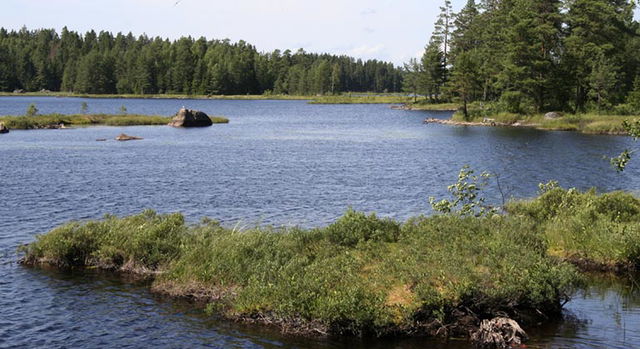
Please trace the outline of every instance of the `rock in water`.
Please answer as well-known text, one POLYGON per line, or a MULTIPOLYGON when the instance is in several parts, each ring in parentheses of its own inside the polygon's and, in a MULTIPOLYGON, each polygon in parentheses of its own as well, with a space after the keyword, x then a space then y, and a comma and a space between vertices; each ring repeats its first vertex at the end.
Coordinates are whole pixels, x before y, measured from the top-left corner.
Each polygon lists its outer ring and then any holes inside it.
POLYGON ((9 128, 8 128, 3 124, 5 123, 0 123, 0 134, 7 133, 9 132, 9 128))
POLYGON ((498 317, 491 320, 483 320, 478 330, 471 335, 471 339, 477 347, 484 348, 500 348, 498 349, 508 348, 522 344, 522 341, 527 339, 527 335, 517 322, 511 319, 502 317, 498 317))
POLYGON ((124 141, 137 140, 141 140, 144 139, 140 137, 130 136, 123 133, 114 138, 118 141, 124 141))
POLYGON ((549 120, 561 118, 562 116, 562 114, 557 112, 550 112, 545 114, 544 118, 549 120))
POLYGON ((204 112, 182 108, 176 115, 169 124, 169 126, 178 127, 207 127, 212 125, 213 123, 209 116, 204 112))

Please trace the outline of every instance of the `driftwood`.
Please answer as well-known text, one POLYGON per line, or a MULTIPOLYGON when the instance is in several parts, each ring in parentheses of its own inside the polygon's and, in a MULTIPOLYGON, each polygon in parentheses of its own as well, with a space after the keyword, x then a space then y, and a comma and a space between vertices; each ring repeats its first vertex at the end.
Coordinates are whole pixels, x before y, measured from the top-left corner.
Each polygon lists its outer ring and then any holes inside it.
POLYGON ((502 317, 498 317, 491 320, 483 320, 480 325, 479 329, 471 335, 471 339, 478 348, 493 348, 503 349, 521 345, 523 340, 527 340, 527 335, 517 322, 511 319, 502 317))

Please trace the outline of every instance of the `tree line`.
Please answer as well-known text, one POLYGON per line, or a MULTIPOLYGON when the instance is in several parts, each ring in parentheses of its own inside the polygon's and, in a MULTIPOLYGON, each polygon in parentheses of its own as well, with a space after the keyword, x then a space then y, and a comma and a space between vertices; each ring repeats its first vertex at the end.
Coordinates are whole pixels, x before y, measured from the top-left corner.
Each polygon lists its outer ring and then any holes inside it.
POLYGON ((630 0, 469 0, 459 12, 453 12, 450 0, 445 0, 431 37, 420 60, 412 60, 405 65, 405 89, 411 92, 424 94, 429 101, 459 100, 467 117, 467 103, 490 105, 503 111, 523 113, 557 110, 574 112, 615 110, 621 113, 640 113, 640 25, 634 18, 635 2, 630 0))
POLYGON ((332 94, 349 91, 358 92, 396 92, 402 89, 402 71, 391 63, 374 60, 363 60, 345 56, 308 53, 301 49, 295 52, 288 50, 263 53, 244 41, 215 40, 187 37, 172 41, 158 37, 150 38, 145 35, 135 37, 131 34, 90 31, 83 34, 63 28, 59 35, 54 29, 29 30, 23 27, 19 32, 0 28, 0 91, 12 91, 16 90, 35 91, 45 90, 97 94, 191 94, 209 95, 262 94, 266 93, 299 95, 332 94))

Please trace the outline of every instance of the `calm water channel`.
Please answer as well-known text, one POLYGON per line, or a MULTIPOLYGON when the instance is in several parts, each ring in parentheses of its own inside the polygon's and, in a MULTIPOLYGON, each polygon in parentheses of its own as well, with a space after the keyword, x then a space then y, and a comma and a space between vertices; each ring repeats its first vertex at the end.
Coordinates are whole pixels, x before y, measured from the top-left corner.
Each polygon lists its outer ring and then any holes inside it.
MULTIPOLYGON (((409 112, 390 109, 388 105, 310 105, 302 101, 221 101, 0 97, 0 115, 23 114, 31 102, 43 113, 78 113, 84 100, 92 112, 117 113, 123 104, 130 113, 171 115, 183 106, 230 118, 231 124, 187 130, 164 127, 96 127, 65 130, 13 131, 0 137, 0 343, 0 347, 154 347, 331 348, 380 348, 467 347, 466 343, 427 342, 423 339, 363 342, 358 340, 312 340, 286 337, 263 327, 243 326, 209 318, 188 304, 151 295, 144 284, 129 282, 108 275, 74 274, 25 268, 16 265, 16 247, 68 220, 99 218, 107 212, 126 216, 150 207, 161 212, 180 211, 193 221, 205 216, 221 220, 225 224, 247 226, 258 224, 317 226, 331 222, 349 207, 399 219, 429 212, 428 196, 442 197, 464 164, 499 174, 502 193, 493 185, 486 195, 498 206, 504 197, 530 197, 536 193, 538 183, 556 179, 563 185, 581 188, 640 190, 640 162, 633 162, 625 173, 618 174, 610 168, 607 158, 635 145, 630 138, 491 128, 459 128, 421 123, 427 117, 449 117, 449 113, 409 112), (121 132, 145 138, 137 142, 95 142, 96 138, 112 138, 121 132)), ((640 295, 634 286, 618 280, 594 280, 566 306, 566 320, 534 331, 530 348, 619 348, 640 347, 640 295)))

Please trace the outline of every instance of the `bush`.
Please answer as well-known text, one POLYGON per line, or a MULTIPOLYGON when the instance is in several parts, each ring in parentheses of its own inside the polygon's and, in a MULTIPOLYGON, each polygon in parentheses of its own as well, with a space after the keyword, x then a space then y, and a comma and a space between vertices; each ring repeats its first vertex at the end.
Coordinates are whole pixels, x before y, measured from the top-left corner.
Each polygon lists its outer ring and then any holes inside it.
POLYGON ((523 93, 518 91, 506 91, 501 94, 498 104, 499 104, 499 109, 506 112, 520 114, 525 114, 529 115, 534 113, 536 109, 534 103, 534 101, 523 93))
POLYGON ((47 234, 38 236, 35 243, 28 245, 25 249, 27 262, 36 263, 41 260, 63 267, 91 266, 96 265, 107 268, 113 268, 118 269, 128 264, 127 268, 139 268, 156 269, 170 261, 178 255, 184 230, 184 219, 181 214, 157 215, 154 211, 148 210, 138 215, 122 218, 108 215, 101 221, 91 221, 86 223, 72 222, 57 228, 47 234))
POLYGON ((359 243, 369 241, 394 242, 398 239, 400 232, 400 225, 391 219, 378 219, 374 213, 367 217, 364 213, 354 211, 350 208, 343 216, 323 230, 325 234, 331 242, 340 245, 353 247, 359 243))
POLYGON ((28 107, 26 112, 26 116, 30 116, 31 117, 37 115, 38 111, 39 111, 34 103, 31 103, 28 107))
POLYGON ((555 188, 530 201, 511 202, 507 207, 507 211, 513 215, 529 217, 533 219, 540 231, 548 240, 551 253, 567 258, 582 258, 599 264, 604 267, 613 267, 619 265, 627 265, 633 268, 637 267, 640 248, 640 201, 632 195, 624 192, 615 192, 599 195, 593 190, 582 193, 574 189, 567 190, 555 188))

